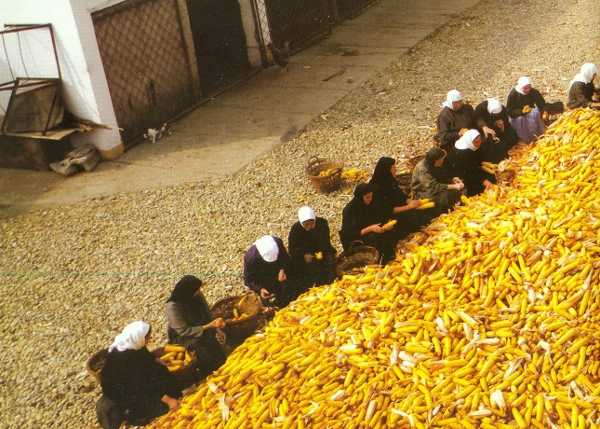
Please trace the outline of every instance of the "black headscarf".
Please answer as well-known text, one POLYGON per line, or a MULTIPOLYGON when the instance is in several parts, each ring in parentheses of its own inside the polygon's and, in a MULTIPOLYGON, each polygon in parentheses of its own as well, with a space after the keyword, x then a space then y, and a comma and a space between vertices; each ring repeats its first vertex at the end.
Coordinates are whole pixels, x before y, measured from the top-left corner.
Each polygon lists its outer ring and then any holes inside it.
POLYGON ((425 161, 429 167, 435 167, 435 162, 441 158, 446 155, 445 151, 438 147, 434 146, 427 153, 425 157, 425 161))
POLYGON ((196 291, 201 287, 203 281, 192 275, 184 275, 176 284, 167 302, 173 301, 178 302, 185 305, 193 301, 193 296, 196 291))
POLYGON ((394 158, 386 157, 381 157, 378 161, 374 170, 373 175, 369 183, 372 184, 375 190, 380 190, 382 191, 392 186, 396 187, 397 185, 395 178, 391 171, 392 166, 395 165, 396 162, 394 158))
POLYGON ((360 200, 364 205, 364 201, 363 197, 368 194, 368 193, 373 192, 373 188, 371 184, 369 183, 359 183, 355 188, 354 192, 354 196, 353 200, 360 200))

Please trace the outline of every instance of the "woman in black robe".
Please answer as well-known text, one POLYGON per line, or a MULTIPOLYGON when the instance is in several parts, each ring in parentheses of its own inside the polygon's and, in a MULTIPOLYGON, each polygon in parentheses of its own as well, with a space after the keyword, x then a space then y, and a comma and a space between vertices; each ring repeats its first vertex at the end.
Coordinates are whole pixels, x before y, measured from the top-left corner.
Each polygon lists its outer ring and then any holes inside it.
POLYGON ((482 151, 482 158, 486 161, 496 164, 509 157, 508 151, 518 143, 519 138, 515 130, 510 123, 507 109, 498 100, 490 98, 477 105, 475 109, 477 126, 483 132, 484 136, 480 150, 482 151))
POLYGON ((594 81, 598 70, 595 64, 591 63, 585 63, 581 68, 579 73, 571 80, 567 105, 568 109, 582 108, 600 108, 600 102, 594 101, 593 97, 600 91, 600 89, 595 88, 594 81))
POLYGON ((214 318, 208 304, 200 289, 202 281, 194 276, 186 275, 177 282, 166 304, 167 333, 170 344, 178 344, 195 353, 197 358, 197 365, 201 379, 218 369, 226 360, 220 341, 225 342, 225 333, 220 329, 225 326, 222 318, 214 318))
POLYGON ((311 207, 306 206, 299 209, 298 215, 299 221, 293 224, 290 230, 288 238, 288 244, 292 265, 291 270, 301 292, 305 291, 313 285, 318 286, 330 283, 335 278, 334 274, 336 251, 330 241, 330 230, 327 220, 317 216, 311 207))
POLYGON ((392 231, 397 240, 405 239, 410 233, 418 231, 423 226, 427 224, 429 219, 421 212, 416 210, 420 205, 419 200, 411 200, 399 187, 395 177, 396 173, 395 159, 387 157, 383 157, 378 160, 372 177, 369 183, 372 185, 373 193, 373 203, 380 219, 383 223, 392 220, 396 220, 397 222, 392 231))
POLYGON ((440 147, 445 150, 452 148, 454 144, 464 133, 468 129, 476 128, 475 116, 475 112, 472 106, 463 102, 461 93, 457 90, 452 90, 448 92, 446 101, 442 104, 443 108, 438 116, 436 124, 437 129, 440 140, 440 147))
POLYGON ((469 130, 457 141, 444 160, 443 167, 446 168, 450 176, 459 178, 464 184, 466 191, 466 196, 472 196, 480 194, 486 189, 492 189, 496 181, 495 176, 485 172, 482 168, 482 159, 480 150, 481 142, 481 137, 479 131, 475 130, 469 130))
POLYGON ((411 189, 415 198, 424 199, 428 199, 436 204, 433 208, 424 211, 424 215, 428 215, 430 219, 436 217, 453 209, 455 204, 459 201, 464 184, 456 177, 450 177, 442 166, 446 156, 446 152, 438 147, 432 147, 427 153, 424 159, 419 162, 414 168, 412 176, 411 189))
POLYGON ((340 237, 343 248, 345 251, 349 250, 353 242, 357 240, 361 241, 366 245, 375 247, 380 253, 384 263, 395 258, 395 247, 396 241, 392 231, 382 228, 382 222, 372 203, 373 195, 372 184, 361 183, 356 186, 354 193, 354 197, 344 208, 342 214, 342 224, 340 232, 340 237))
POLYGON ((182 386, 175 376, 150 353, 146 347, 151 334, 150 326, 144 322, 138 321, 130 324, 125 327, 122 333, 118 335, 109 349, 108 355, 100 374, 103 395, 96 404, 98 419, 100 426, 105 429, 118 429, 125 420, 139 424, 146 424, 153 419, 170 411, 176 411, 180 405, 177 399, 182 393, 182 386))

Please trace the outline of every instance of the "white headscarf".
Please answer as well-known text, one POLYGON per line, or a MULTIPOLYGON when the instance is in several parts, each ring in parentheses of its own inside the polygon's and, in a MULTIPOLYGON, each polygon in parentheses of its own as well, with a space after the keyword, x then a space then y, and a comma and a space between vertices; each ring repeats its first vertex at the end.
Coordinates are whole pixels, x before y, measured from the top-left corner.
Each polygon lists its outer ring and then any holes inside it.
POLYGON ((462 97, 461 93, 457 90, 452 90, 447 93, 447 97, 446 101, 442 104, 443 107, 447 107, 451 109, 453 109, 453 107, 452 103, 457 101, 461 101, 462 97))
POLYGON ((597 73, 598 69, 594 63, 586 63, 581 66, 580 73, 575 76, 570 83, 570 87, 576 82, 581 82, 586 84, 592 81, 593 76, 597 73))
POLYGON ((305 207, 300 208, 298 212, 298 217, 301 224, 306 221, 309 220, 316 220, 316 216, 314 211, 311 207, 307 206, 303 206, 305 207))
POLYGON ((524 95, 523 88, 528 85, 529 85, 533 84, 530 78, 526 76, 521 76, 523 77, 520 77, 516 86, 515 87, 516 91, 524 95))
POLYGON ((256 246, 259 253, 263 259, 267 262, 273 262, 277 260, 279 249, 276 242, 272 236, 266 235, 259 239, 254 243, 256 246))
POLYGON ((455 147, 458 149, 469 149, 474 151, 477 150, 473 143, 476 138, 481 135, 476 129, 471 129, 466 132, 455 142, 455 147))
POLYGON ((502 105, 501 104, 497 99, 493 98, 488 98, 487 101, 487 109, 489 113, 493 115, 501 113, 502 109, 502 105))
POLYGON ((139 350, 145 346, 145 338, 149 331, 150 325, 140 321, 136 321, 126 326, 120 334, 115 337, 113 344, 109 347, 109 352, 112 352, 115 348, 121 352, 131 349, 134 350, 139 350))

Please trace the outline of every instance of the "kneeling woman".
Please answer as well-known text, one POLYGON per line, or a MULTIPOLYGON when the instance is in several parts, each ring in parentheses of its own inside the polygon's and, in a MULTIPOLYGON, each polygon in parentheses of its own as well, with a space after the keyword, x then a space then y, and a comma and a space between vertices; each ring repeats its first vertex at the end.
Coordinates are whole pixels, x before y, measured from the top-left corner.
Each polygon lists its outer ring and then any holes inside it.
POLYGON ((108 355, 100 376, 103 395, 96 404, 98 418, 100 426, 105 429, 118 429, 125 420, 132 422, 140 420, 148 421, 170 411, 176 411, 180 405, 177 399, 182 393, 182 387, 174 375, 170 373, 166 366, 159 363, 146 347, 151 334, 151 326, 143 322, 139 321, 127 325, 110 346, 108 355))
POLYGON ((415 167, 413 171, 411 187, 414 197, 419 199, 423 199, 427 198, 435 203, 435 207, 430 209, 433 214, 432 218, 447 212, 460 200, 460 191, 465 187, 458 177, 452 178, 446 175, 442 165, 446 156, 446 152, 438 147, 433 147, 427 153, 424 159, 419 162, 415 167))
POLYGON ((522 76, 518 81, 517 85, 511 90, 507 98, 507 107, 511 125, 515 128, 520 140, 526 143, 533 142, 545 132, 545 127, 542 116, 546 108, 546 104, 544 98, 538 90, 532 87, 532 82, 530 78, 526 76, 522 76))
POLYGON ((453 149, 449 151, 447 156, 443 162, 443 167, 447 169, 451 177, 457 177, 463 182, 466 189, 466 195, 471 196, 480 194, 486 189, 492 189, 496 181, 495 176, 485 172, 482 168, 482 157, 479 149, 481 145, 481 136, 478 130, 468 130, 455 144, 453 149))
POLYGON ((371 179, 369 183, 373 186, 373 203, 380 219, 384 222, 391 220, 396 220, 397 222, 392 231, 397 240, 405 239, 409 234, 417 231, 428 223, 429 219, 420 211, 414 210, 420 206, 419 200, 413 200, 400 189, 396 180, 396 170, 395 159, 388 157, 382 157, 378 161, 371 179))
POLYGON ((194 276, 186 275, 177 282, 166 304, 167 331, 169 343, 178 344, 196 353, 198 369, 202 378, 216 370, 225 362, 226 358, 217 337, 224 343, 225 335, 221 328, 225 326, 222 318, 214 318, 207 302, 200 289, 202 281, 194 276))
POLYGON ((340 232, 340 237, 343 249, 347 251, 353 242, 357 240, 362 241, 366 245, 375 247, 381 255, 384 263, 385 263, 395 258, 395 247, 396 241, 391 231, 387 229, 382 228, 382 221, 378 218, 378 214, 372 204, 373 194, 373 190, 371 184, 361 183, 356 186, 354 193, 354 197, 344 208, 342 214, 342 224, 340 232))

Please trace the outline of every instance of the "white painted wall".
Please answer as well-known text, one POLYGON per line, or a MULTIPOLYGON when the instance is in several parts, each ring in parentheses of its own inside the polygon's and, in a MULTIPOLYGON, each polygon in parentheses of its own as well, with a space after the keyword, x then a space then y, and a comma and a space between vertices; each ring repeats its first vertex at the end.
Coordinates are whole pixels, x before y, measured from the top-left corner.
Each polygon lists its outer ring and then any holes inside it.
MULTIPOLYGON (((97 122, 117 126, 116 120, 99 52, 89 9, 107 2, 103 0, 0 0, 0 24, 52 24, 55 37, 63 81, 64 99, 68 109, 78 116, 97 122)), ((91 132, 77 133, 73 138, 74 145, 79 145, 86 142, 94 144, 102 154, 110 158, 120 155, 122 148, 120 134, 115 130, 96 130, 91 132)), ((0 67, 2 81, 11 80, 10 74, 7 79, 4 75, 5 67, 0 67)), ((28 55, 34 56, 37 54, 33 52, 28 55)), ((32 45, 32 51, 37 49, 32 45)))

